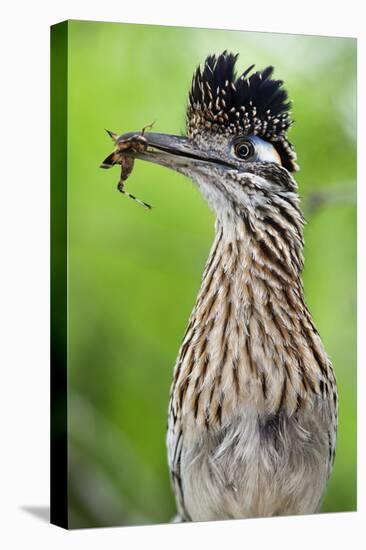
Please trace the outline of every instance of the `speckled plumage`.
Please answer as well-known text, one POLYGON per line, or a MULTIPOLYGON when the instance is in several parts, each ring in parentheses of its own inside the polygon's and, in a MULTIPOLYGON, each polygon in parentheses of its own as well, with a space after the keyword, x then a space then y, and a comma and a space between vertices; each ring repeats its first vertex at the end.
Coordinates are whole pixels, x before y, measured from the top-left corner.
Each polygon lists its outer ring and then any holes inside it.
MULTIPOLYGON (((207 265, 198 298, 176 363, 170 408, 168 442, 171 471, 181 516, 185 520, 201 520, 309 513, 317 510, 333 463, 337 420, 337 395, 332 368, 304 301, 300 275, 302 264, 302 218, 297 205, 297 196, 293 191, 287 200, 280 197, 269 206, 257 204, 251 214, 249 207, 241 218, 228 212, 218 218, 215 241, 207 265)), ((255 184, 248 178, 245 183, 255 194, 255 184)))

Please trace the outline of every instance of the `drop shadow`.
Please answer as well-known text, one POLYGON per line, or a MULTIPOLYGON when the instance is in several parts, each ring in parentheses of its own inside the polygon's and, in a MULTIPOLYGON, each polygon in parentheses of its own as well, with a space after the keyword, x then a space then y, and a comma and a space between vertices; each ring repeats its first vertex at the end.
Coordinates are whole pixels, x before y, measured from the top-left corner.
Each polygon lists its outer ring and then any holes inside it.
POLYGON ((49 523, 50 521, 50 510, 49 506, 20 506, 20 509, 25 512, 32 515, 37 518, 45 522, 49 523))

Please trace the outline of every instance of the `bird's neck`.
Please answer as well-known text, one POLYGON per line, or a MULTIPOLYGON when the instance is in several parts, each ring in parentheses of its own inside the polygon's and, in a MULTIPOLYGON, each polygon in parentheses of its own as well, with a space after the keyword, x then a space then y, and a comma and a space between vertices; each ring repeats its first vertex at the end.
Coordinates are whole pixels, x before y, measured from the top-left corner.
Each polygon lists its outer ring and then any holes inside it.
POLYGON ((263 223, 254 224, 245 219, 225 219, 217 222, 215 239, 205 269, 199 295, 183 340, 175 371, 173 386, 173 404, 196 422, 218 424, 230 418, 240 403, 252 404, 254 411, 272 415, 284 407, 290 415, 299 407, 305 394, 314 391, 320 383, 320 375, 328 369, 328 360, 304 301, 300 275, 302 266, 301 246, 302 238, 300 234, 296 246, 288 224, 273 226, 270 239, 267 222, 265 231, 263 223))
MULTIPOLYGON (((301 272, 303 265, 301 228, 297 229, 296 239, 285 226, 280 229, 278 222, 272 222, 272 226, 266 221, 244 217, 229 217, 217 220, 215 237, 205 269, 196 309, 205 310, 205 315, 209 316, 211 311, 218 315, 217 307, 213 309, 214 303, 220 302, 237 310, 236 314, 242 317, 243 306, 261 309, 263 316, 266 312, 262 307, 279 302, 288 309, 299 308, 303 303, 303 294, 301 272)), ((271 310, 266 313, 273 317, 271 310)))

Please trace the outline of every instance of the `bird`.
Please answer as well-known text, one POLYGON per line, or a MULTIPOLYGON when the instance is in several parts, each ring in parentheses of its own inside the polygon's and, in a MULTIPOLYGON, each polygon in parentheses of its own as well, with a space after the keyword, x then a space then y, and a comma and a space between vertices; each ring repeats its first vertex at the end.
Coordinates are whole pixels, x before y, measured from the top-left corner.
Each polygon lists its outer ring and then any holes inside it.
POLYGON ((215 237, 203 272, 200 289, 183 338, 174 369, 168 412, 167 446, 170 475, 177 506, 176 522, 203 521, 311 514, 319 511, 334 462, 338 419, 338 397, 334 370, 305 301, 302 279, 305 220, 301 211, 298 187, 293 175, 298 169, 296 152, 287 134, 292 125, 291 104, 283 81, 274 79, 272 65, 258 72, 252 64, 241 74, 236 71, 238 56, 226 50, 219 54, 210 54, 193 74, 186 114, 186 135, 171 135, 145 131, 143 147, 124 150, 123 144, 133 141, 138 134, 131 131, 116 138, 117 152, 103 167, 121 162, 124 155, 158 164, 181 173, 192 180, 215 214, 215 237))

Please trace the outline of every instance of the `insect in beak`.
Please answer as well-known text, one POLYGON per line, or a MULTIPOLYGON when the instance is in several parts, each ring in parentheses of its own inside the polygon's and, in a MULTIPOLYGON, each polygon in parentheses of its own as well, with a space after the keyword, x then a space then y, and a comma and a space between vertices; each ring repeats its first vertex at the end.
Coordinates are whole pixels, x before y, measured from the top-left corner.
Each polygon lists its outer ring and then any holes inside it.
POLYGON ((117 189, 124 194, 147 209, 151 209, 151 206, 125 190, 125 183, 133 169, 135 160, 132 156, 128 156, 127 152, 135 153, 142 152, 146 150, 148 144, 144 136, 144 134, 147 129, 151 129, 155 122, 153 122, 142 129, 140 133, 131 136, 127 139, 123 140, 118 140, 118 134, 115 133, 109 130, 106 131, 116 145, 116 149, 106 158, 100 166, 102 168, 107 169, 116 164, 121 164, 121 174, 117 185, 117 189))

